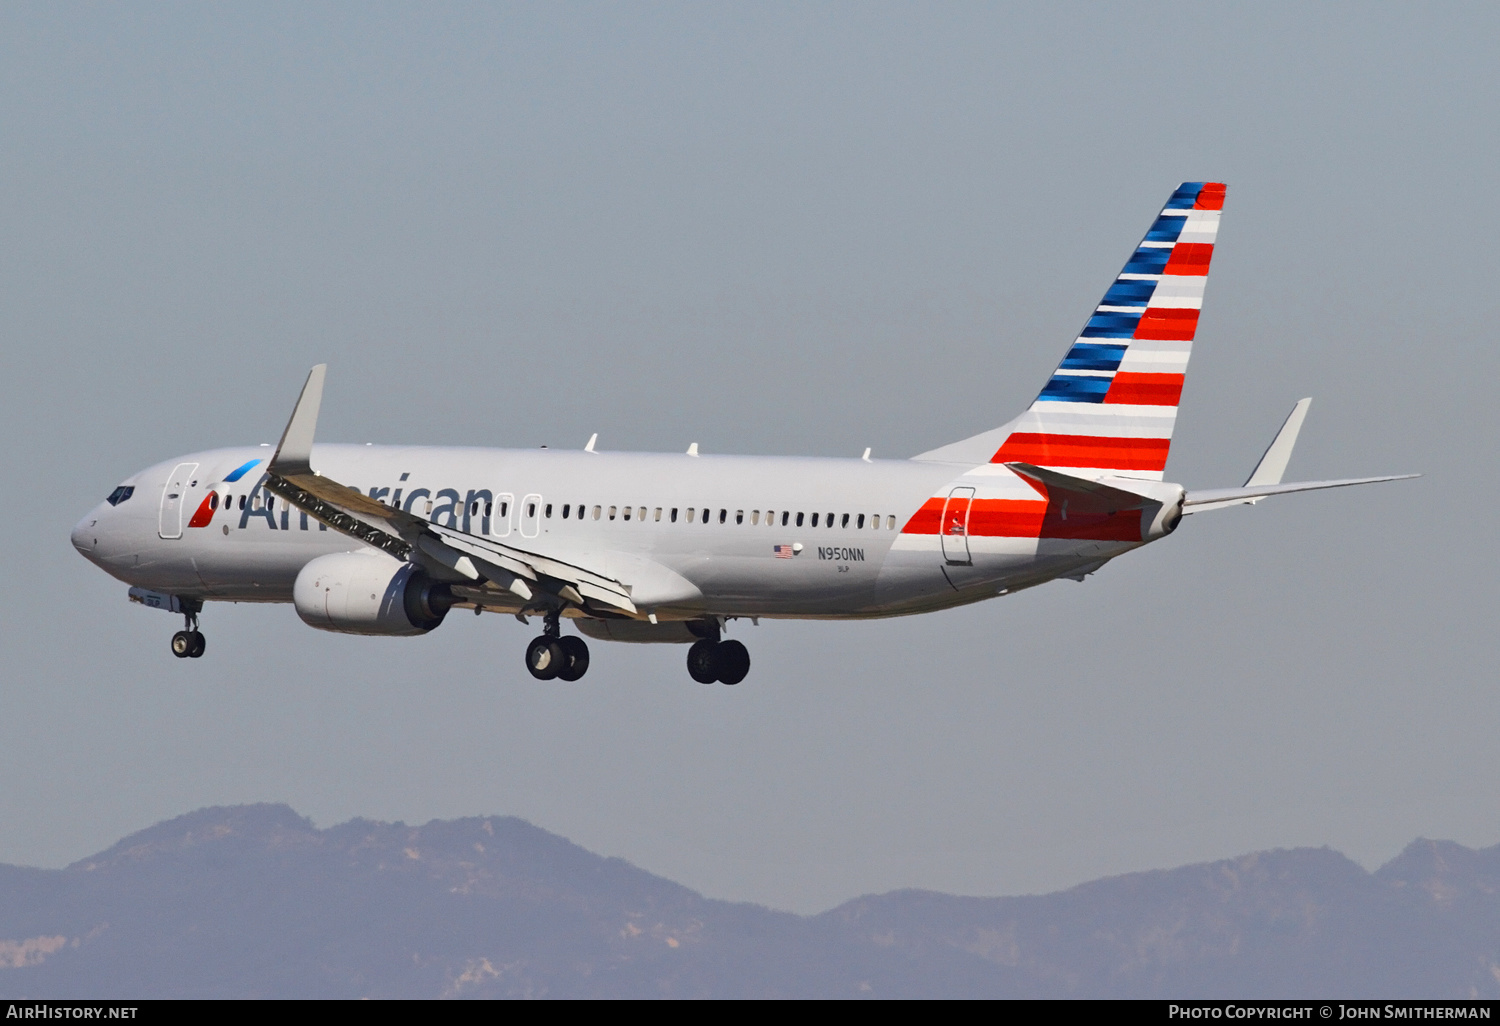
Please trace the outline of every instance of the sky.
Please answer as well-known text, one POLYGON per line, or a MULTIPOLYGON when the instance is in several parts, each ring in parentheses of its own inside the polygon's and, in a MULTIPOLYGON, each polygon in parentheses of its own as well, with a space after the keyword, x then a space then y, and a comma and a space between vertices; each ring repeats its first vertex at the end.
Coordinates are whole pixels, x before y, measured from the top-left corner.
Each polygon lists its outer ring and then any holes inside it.
POLYGON ((0 554, 0 862, 60 867, 152 823, 207 805, 283 800, 319 824, 511 814, 715 896, 813 913, 860 894, 910 886, 984 896, 1050 891, 1101 876, 1288 846, 1329 845, 1374 868, 1417 836, 1500 844, 1497 648, 1495 329, 1500 9, 1488 4, 862 4, 4 4, 0 10, 0 409, 10 542, 0 554), (1277 499, 1204 516, 1094 575, 947 612, 878 622, 735 624, 755 662, 738 688, 693 685, 678 647, 594 644, 591 673, 577 685, 532 681, 521 660, 531 630, 505 617, 456 616, 422 639, 358 639, 309 630, 288 606, 210 606, 203 660, 171 658, 172 616, 126 604, 125 588, 71 550, 70 527, 129 473, 189 450, 276 440, 311 364, 331 365, 318 434, 325 441, 581 447, 640 450, 905 457, 1001 424, 1027 406, 1173 187, 1185 180, 1225 180, 1229 194, 1167 476, 1195 488, 1240 484, 1297 398, 1314 396, 1289 479, 1421 473, 1421 480, 1277 499))

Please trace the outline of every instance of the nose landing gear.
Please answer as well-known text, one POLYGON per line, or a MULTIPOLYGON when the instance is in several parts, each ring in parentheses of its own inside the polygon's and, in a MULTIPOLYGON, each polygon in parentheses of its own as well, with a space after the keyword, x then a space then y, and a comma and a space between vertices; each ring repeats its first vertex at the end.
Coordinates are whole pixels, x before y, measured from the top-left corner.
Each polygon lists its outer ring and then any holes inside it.
POLYGON ((525 659, 527 668, 533 677, 540 680, 560 679, 571 682, 581 679, 589 667, 590 657, 588 647, 581 637, 560 635, 559 616, 557 611, 545 613, 543 634, 531 641, 527 647, 525 659))
POLYGON ((200 658, 206 650, 206 639, 199 629, 198 615, 201 608, 201 603, 188 604, 188 600, 180 600, 185 622, 185 629, 174 634, 171 640, 171 648, 173 655, 179 658, 200 658))

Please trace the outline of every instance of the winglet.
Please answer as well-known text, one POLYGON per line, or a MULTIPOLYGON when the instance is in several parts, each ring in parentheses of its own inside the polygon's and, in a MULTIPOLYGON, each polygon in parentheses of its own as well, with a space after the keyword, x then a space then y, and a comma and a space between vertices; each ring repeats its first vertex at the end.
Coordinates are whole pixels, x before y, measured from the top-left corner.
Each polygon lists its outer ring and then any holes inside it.
POLYGON ((321 400, 327 364, 318 364, 311 370, 267 471, 283 477, 313 473, 310 464, 311 451, 321 400))
POLYGON ((1312 399, 1308 397, 1297 402, 1282 427, 1245 483, 1244 488, 1280 484, 1292 453, 1296 441, 1312 399))

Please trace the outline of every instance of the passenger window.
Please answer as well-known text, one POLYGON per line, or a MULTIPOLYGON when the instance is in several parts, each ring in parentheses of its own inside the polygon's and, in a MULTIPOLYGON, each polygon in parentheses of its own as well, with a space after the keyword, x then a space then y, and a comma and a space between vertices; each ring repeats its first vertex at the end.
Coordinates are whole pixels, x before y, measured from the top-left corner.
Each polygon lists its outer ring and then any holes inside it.
POLYGON ((722 508, 719 511, 719 523, 722 524, 726 523, 727 519, 727 510, 722 508))
POLYGON ((544 514, 546 518, 551 518, 553 514, 553 504, 548 503, 545 507, 544 514))
POLYGON ((627 506, 623 508, 623 519, 627 521, 632 518, 632 508, 627 506))
POLYGON ((268 495, 265 501, 267 510, 274 510, 275 495, 268 495))
POLYGON ((865 525, 866 516, 863 514, 858 514, 856 524, 857 529, 863 529, 865 525))
POLYGON ((678 508, 673 507, 670 511, 670 522, 674 523, 677 522, 678 516, 678 508))
POLYGON ((804 512, 798 512, 796 516, 796 527, 802 527, 804 522, 804 512))
POLYGON ((662 518, 662 508, 658 507, 654 511, 654 521, 659 522, 662 518))
POLYGON ((615 506, 610 506, 608 513, 608 519, 612 521, 616 519, 618 508, 615 506))
POLYGON ((846 513, 841 516, 840 526, 843 528, 847 528, 850 520, 850 515, 846 513))
POLYGON ((211 510, 217 510, 219 504, 219 500, 216 493, 210 493, 209 500, 209 505, 211 510))
POLYGON ((759 524, 760 510, 752 510, 751 517, 751 521, 752 527, 759 524))
POLYGON ((819 527, 819 514, 816 512, 814 512, 811 517, 811 527, 819 527))
POLYGON ((691 507, 686 510, 686 522, 693 523, 695 516, 696 509, 691 507))
POLYGON ((599 520, 601 516, 601 506, 595 505, 592 510, 592 516, 595 521, 599 520))
POLYGON ((490 534, 499 537, 508 537, 512 530, 512 526, 509 515, 510 505, 513 500, 513 495, 497 491, 494 495, 493 511, 494 517, 490 523, 490 534))
POLYGON ((643 523, 646 519, 646 507, 639 507, 637 511, 637 520, 643 523))
MULTIPOLYGON (((527 508, 527 518, 534 518, 536 514, 536 503, 528 503, 527 508)), ((431 507, 431 501, 427 504, 431 507)), ((431 511, 429 507, 429 514, 431 511)))
POLYGON ((896 526, 896 519, 894 515, 889 515, 887 518, 887 530, 894 530, 896 526))
POLYGON ((789 511, 783 511, 781 515, 781 526, 787 526, 790 514, 789 511))
POLYGON ((744 521, 744 510, 737 510, 735 519, 737 525, 743 525, 744 521))
POLYGON ((493 502, 486 502, 484 505, 484 517, 490 517, 493 515, 493 502))
POLYGON ((561 519, 569 519, 571 504, 564 504, 562 508, 561 515, 561 519))
POLYGON ((246 505, 246 498, 243 493, 238 500, 238 508, 243 511, 246 505))

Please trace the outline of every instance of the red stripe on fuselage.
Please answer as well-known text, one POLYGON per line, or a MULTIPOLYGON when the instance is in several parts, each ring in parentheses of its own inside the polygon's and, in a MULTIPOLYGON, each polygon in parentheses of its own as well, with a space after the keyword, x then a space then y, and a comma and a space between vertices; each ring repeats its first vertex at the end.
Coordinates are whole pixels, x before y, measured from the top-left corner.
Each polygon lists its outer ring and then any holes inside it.
POLYGON ((1016 433, 1011 435, 992 458, 991 463, 1023 462, 1041 466, 1080 467, 1128 470, 1160 471, 1164 469, 1170 445, 1170 438, 1132 438, 1034 433, 1016 433))
MULTIPOLYGON (((992 537, 1127 541, 1141 541, 1141 515, 1139 509, 1112 513, 1071 510, 1064 516, 1063 501, 976 499, 971 502, 967 533, 971 537, 992 537)), ((941 533, 943 512, 947 501, 943 496, 930 499, 914 514, 903 528, 903 533, 918 535, 937 535, 941 533)))
POLYGON ((1184 381, 1184 374, 1157 374, 1117 372, 1103 400, 1105 404, 1122 404, 1172 406, 1178 405, 1184 381))
POLYGON ((203 500, 188 524, 188 528, 199 528, 208 526, 212 519, 214 511, 217 505, 217 496, 216 492, 211 492, 203 500))

